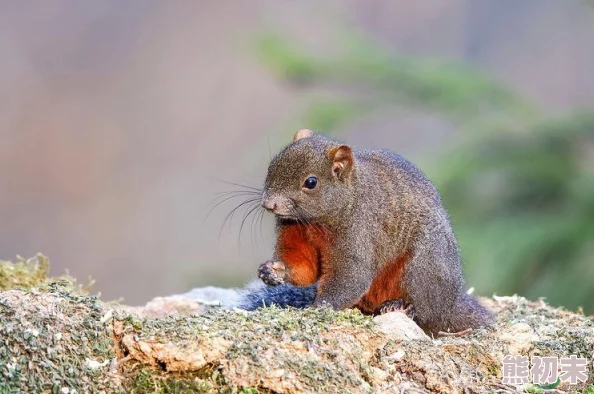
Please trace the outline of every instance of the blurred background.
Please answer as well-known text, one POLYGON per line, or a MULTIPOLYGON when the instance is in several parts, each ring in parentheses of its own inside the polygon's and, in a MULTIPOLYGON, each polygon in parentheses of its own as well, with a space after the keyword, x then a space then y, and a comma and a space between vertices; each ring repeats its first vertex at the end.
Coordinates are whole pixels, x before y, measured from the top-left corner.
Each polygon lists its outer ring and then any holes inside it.
POLYGON ((238 189, 225 181, 260 187, 271 155, 289 142, 296 129, 306 127, 324 131, 357 146, 390 148, 417 163, 439 187, 462 249, 468 284, 482 295, 518 293, 533 298, 543 296, 554 305, 594 312, 594 4, 590 1, 521 0, 327 1, 189 1, 113 0, 93 1, 56 0, 49 2, 2 2, 0 15, 0 260, 42 252, 51 258, 53 275, 68 271, 82 281, 90 275, 105 299, 123 298, 127 304, 141 304, 155 296, 180 293, 202 285, 243 286, 273 249, 272 218, 266 215, 262 223, 248 217, 239 236, 243 211, 238 210, 230 224, 224 218, 242 199, 226 201, 207 215, 220 193, 238 189))

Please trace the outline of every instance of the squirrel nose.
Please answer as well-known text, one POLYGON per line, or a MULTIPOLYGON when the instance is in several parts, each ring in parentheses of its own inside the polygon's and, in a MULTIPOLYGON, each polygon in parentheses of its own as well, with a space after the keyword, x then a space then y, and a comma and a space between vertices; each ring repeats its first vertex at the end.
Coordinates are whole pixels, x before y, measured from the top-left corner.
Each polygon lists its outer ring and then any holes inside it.
POLYGON ((272 212, 277 208, 277 204, 275 200, 274 202, 274 199, 268 198, 264 198, 262 201, 262 207, 267 210, 272 212))

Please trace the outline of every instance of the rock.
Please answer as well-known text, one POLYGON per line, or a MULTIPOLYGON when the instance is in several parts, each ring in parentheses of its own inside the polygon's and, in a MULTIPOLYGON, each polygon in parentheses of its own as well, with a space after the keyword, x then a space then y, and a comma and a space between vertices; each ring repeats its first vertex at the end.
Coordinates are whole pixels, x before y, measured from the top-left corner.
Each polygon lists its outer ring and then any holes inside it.
POLYGON ((416 340, 428 340, 430 339, 416 323, 401 312, 390 312, 374 317, 373 319, 377 325, 375 329, 380 332, 389 336, 393 339, 398 339, 403 341, 416 340))
POLYGON ((508 328, 508 330, 500 336, 501 341, 507 344, 508 350, 508 354, 513 355, 527 354, 532 347, 532 343, 539 340, 539 337, 529 325, 525 323, 516 323, 508 328))
POLYGON ((238 290, 230 288, 222 288, 211 286, 206 286, 208 287, 195 288, 179 296, 190 299, 191 299, 203 304, 208 305, 218 304, 226 308, 230 309, 238 305, 240 298, 240 294, 238 290))
POLYGON ((181 296, 169 296, 167 297, 157 297, 150 301, 146 305, 139 307, 128 307, 126 310, 145 318, 162 318, 170 316, 187 315, 193 315, 203 313, 207 307, 198 301, 181 296))
POLYGON ((169 316, 188 315, 193 315, 202 313, 210 306, 218 306, 232 310, 239 302, 240 298, 240 294, 238 290, 207 286, 209 287, 195 288, 184 294, 159 297, 153 299, 143 306, 137 307, 128 307, 127 310, 145 318, 161 318, 169 316))

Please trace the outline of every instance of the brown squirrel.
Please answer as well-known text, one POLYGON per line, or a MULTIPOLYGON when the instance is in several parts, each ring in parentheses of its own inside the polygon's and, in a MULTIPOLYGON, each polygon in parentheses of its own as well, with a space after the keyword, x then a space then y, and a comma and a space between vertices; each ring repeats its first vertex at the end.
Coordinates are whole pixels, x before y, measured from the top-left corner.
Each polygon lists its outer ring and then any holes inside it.
POLYGON ((241 307, 251 310, 269 304, 300 307, 327 305, 335 309, 355 307, 368 314, 382 313, 389 310, 402 310, 413 316, 418 325, 429 333, 458 332, 491 324, 493 315, 466 293, 457 242, 436 188, 418 168, 402 157, 385 150, 357 150, 306 129, 297 132, 292 143, 273 158, 269 166, 262 197, 262 207, 276 215, 277 239, 273 258, 259 267, 259 276, 268 286, 245 296, 241 307))

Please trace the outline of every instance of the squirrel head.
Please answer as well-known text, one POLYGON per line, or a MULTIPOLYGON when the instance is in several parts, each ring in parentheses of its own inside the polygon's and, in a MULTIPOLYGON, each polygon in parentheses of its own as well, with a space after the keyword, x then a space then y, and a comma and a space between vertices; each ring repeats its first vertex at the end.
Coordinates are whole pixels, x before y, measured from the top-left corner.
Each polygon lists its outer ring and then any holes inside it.
POLYGON ((269 166, 262 198, 262 206, 282 219, 312 221, 335 217, 344 207, 352 203, 353 196, 353 189, 352 185, 355 175, 355 164, 352 150, 349 146, 341 144, 304 128, 294 135, 294 141, 273 158, 269 166))

